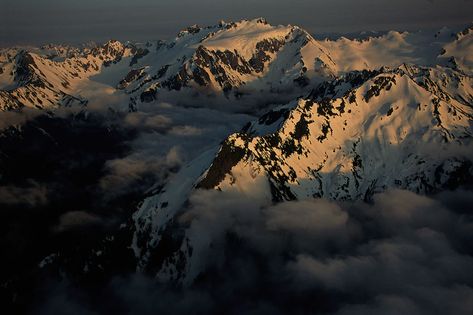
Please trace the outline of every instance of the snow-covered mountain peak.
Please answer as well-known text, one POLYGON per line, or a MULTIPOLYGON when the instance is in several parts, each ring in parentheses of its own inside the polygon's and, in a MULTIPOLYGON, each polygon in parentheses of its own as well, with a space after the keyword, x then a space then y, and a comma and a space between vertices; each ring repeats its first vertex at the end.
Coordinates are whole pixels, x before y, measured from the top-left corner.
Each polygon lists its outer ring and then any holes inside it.
POLYGON ((292 29, 290 26, 272 26, 266 23, 263 23, 261 19, 258 19, 249 21, 245 20, 235 23, 233 27, 225 28, 221 29, 205 39, 200 43, 210 50, 218 51, 233 50, 238 51, 241 56, 247 60, 249 60, 257 49, 258 44, 266 40, 270 40, 283 42, 292 29))
MULTIPOLYGON (((430 193, 468 181, 473 171, 471 147, 473 140, 471 125, 473 117, 473 83, 470 76, 451 68, 418 66, 413 64, 402 64, 397 67, 383 67, 377 70, 352 71, 316 86, 304 97, 274 108, 223 141, 213 159, 212 152, 206 152, 182 171, 155 195, 147 199, 135 214, 136 231, 134 247, 142 269, 154 263, 149 259, 153 249, 160 246, 162 231, 168 229, 194 190, 203 189, 241 195, 265 203, 312 199, 321 197, 337 200, 369 200, 375 194, 391 188, 410 190, 419 193, 430 193), (144 250, 136 244, 148 244, 144 250), (185 178, 186 186, 179 185, 185 178)), ((192 237, 184 235, 182 243, 158 271, 158 277, 190 283, 198 273, 198 262, 187 252, 192 246, 192 237), (179 271, 170 261, 181 260, 179 271)))
POLYGON ((440 59, 453 68, 458 69, 470 75, 473 75, 473 25, 460 32, 456 35, 454 40, 443 47, 440 59))
MULTIPOLYGON (((341 86, 339 81, 327 89, 332 91, 341 88, 328 98, 328 92, 320 90, 309 98, 289 104, 286 110, 279 109, 275 116, 286 117, 281 121, 277 119, 259 121, 244 133, 231 136, 227 141, 234 152, 240 152, 240 161, 233 166, 242 170, 227 169, 229 175, 215 179, 211 168, 203 181, 203 187, 211 188, 213 184, 217 189, 239 189, 248 183, 249 178, 243 178, 239 186, 239 174, 245 174, 247 168, 261 171, 251 171, 254 175, 258 173, 269 177, 275 198, 287 199, 326 196, 336 199, 357 199, 383 187, 392 187, 398 181, 403 187, 425 192, 436 186, 434 179, 426 175, 426 181, 416 186, 397 173, 403 167, 401 161, 394 167, 397 178, 387 179, 385 171, 378 170, 384 177, 366 179, 362 173, 342 170, 350 164, 370 164, 370 176, 376 176, 373 156, 363 156, 370 151, 409 152, 408 147, 422 144, 443 146, 447 143, 470 143, 471 137, 470 122, 473 116, 471 104, 462 104, 448 94, 448 88, 435 80, 432 73, 425 69, 417 71, 413 75, 412 67, 404 66, 396 69, 380 71, 363 82, 345 82, 341 86), (324 178, 324 174, 330 174, 331 180, 323 185, 314 178, 324 178), (269 133, 260 132, 275 123, 279 125, 269 133), (335 173, 344 178, 334 182, 333 177, 335 173), (356 150, 357 163, 350 160, 356 150), (309 187, 311 181, 317 188, 309 187), (363 146, 364 153, 357 151, 363 146), (261 135, 254 138, 253 133, 261 135), (362 181, 366 184, 358 185, 362 181)), ((218 155, 214 167, 221 169, 218 155)), ((435 157, 423 158, 432 162, 435 157)), ((413 175, 407 172, 406 177, 413 175)))
MULTIPOLYGON (((436 34, 399 32, 395 31, 362 40, 343 38, 336 40, 317 40, 301 27, 287 25, 271 26, 264 18, 231 22, 222 21, 218 24, 205 27, 194 25, 182 30, 177 37, 166 42, 139 44, 129 43, 125 44, 112 40, 102 45, 77 49, 65 46, 50 45, 40 50, 26 50, 38 57, 36 62, 44 76, 37 71, 32 71, 52 85, 45 84, 55 92, 44 94, 51 102, 41 100, 40 107, 59 106, 64 103, 59 95, 66 94, 77 99, 84 98, 74 86, 96 85, 90 78, 97 75, 117 93, 130 100, 129 108, 134 111, 143 103, 174 100, 176 91, 190 97, 179 98, 182 103, 204 104, 237 110, 251 111, 255 107, 259 108, 273 103, 285 103, 298 96, 306 94, 315 86, 322 82, 340 78, 355 71, 375 71, 386 66, 395 68, 405 63, 435 68, 437 64, 461 71, 466 75, 471 75, 471 33, 465 30, 455 41, 445 35, 446 29, 436 34), (443 55, 438 55, 443 47, 443 55)), ((23 106, 38 106, 37 102, 24 96, 22 101, 14 101, 8 97, 18 85, 13 77, 15 62, 10 53, 2 51, 1 58, 0 86, 4 88, 1 108, 15 108, 23 106)))
MULTIPOLYGON (((104 221, 105 242, 73 264, 74 272, 86 277, 113 267, 109 250, 116 247, 126 252, 131 268, 148 271, 159 280, 193 285, 207 276, 199 260, 215 248, 215 241, 192 229, 199 220, 195 210, 200 207, 211 216, 227 213, 236 199, 244 200, 243 207, 253 214, 281 207, 281 213, 299 204, 309 205, 306 212, 310 214, 321 197, 329 200, 353 223, 359 219, 343 206, 376 200, 377 194, 392 190, 405 190, 421 194, 432 194, 471 183, 473 172, 473 63, 472 59, 473 31, 469 28, 455 36, 453 31, 445 28, 437 32, 368 32, 359 37, 349 35, 333 40, 319 40, 300 27, 291 25, 272 25, 262 18, 206 26, 190 25, 168 41, 130 42, 109 41, 103 44, 74 47, 66 45, 46 45, 39 48, 0 49, 0 109, 8 121, 1 137, 14 154, 10 158, 6 149, 0 162, 10 160, 7 165, 30 165, 25 171, 25 189, 16 186, 16 173, 10 170, 13 188, 2 193, 14 199, 33 188, 28 174, 36 169, 36 163, 24 163, 22 149, 32 145, 40 155, 45 152, 42 143, 52 150, 46 156, 68 169, 51 177, 81 177, 81 171, 71 170, 69 164, 94 163, 83 175, 93 174, 97 189, 80 189, 89 185, 79 179, 78 191, 93 191, 85 204, 79 203, 72 214, 88 214, 87 204, 102 204, 94 197, 113 198, 97 208, 106 212, 117 205, 126 217, 115 240, 109 237, 108 223, 104 221), (118 194, 117 198, 108 196, 122 190, 131 191, 132 196, 118 194), (199 206, 198 197, 203 195, 207 201, 199 206), (23 135, 31 136, 32 141, 23 141, 23 135), (79 155, 67 163, 70 155, 79 155), (68 151, 63 160, 62 150, 68 151)), ((78 256, 76 251, 53 253, 38 261, 40 269, 61 267, 69 258, 78 256)), ((36 199, 49 199, 52 193, 49 175, 41 170, 39 183, 46 183, 36 199)), ((92 224, 102 220, 100 216, 85 216, 92 224)), ((211 221, 208 227, 220 229, 221 221, 211 221)), ((69 224, 61 218, 53 226, 69 224)), ((73 194, 64 201, 82 199, 73 194)), ((218 241, 227 237, 222 228, 218 241)))

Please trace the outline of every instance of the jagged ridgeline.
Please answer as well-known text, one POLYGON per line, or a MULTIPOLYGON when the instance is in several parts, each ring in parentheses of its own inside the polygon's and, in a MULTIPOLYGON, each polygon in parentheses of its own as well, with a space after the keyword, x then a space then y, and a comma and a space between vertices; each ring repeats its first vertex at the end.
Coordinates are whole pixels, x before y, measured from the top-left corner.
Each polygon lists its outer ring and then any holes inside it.
POLYGON ((305 94, 318 84, 354 70, 377 70, 383 66, 397 67, 403 62, 424 65, 442 64, 471 75, 471 55, 467 52, 471 41, 470 28, 454 36, 445 30, 426 40, 424 33, 405 33, 391 32, 381 36, 358 40, 339 39, 335 41, 316 39, 304 30, 296 26, 272 26, 262 19, 232 23, 223 22, 209 27, 192 26, 180 32, 176 38, 166 41, 152 41, 145 43, 121 43, 117 41, 110 41, 103 45, 84 46, 80 48, 50 45, 26 49, 13 48, 0 50, 0 108, 4 110, 26 107, 53 108, 60 106, 85 105, 92 97, 88 91, 99 88, 106 90, 110 94, 125 95, 131 109, 136 110, 142 102, 169 101, 191 106, 210 104, 223 109, 230 103, 250 111, 256 107, 275 102, 287 102, 296 97, 305 94), (429 47, 417 47, 421 40, 428 43, 429 47))
MULTIPOLYGON (((472 168, 472 78, 453 69, 439 67, 431 68, 404 65, 394 69, 353 72, 320 85, 305 97, 274 109, 248 125, 240 132, 229 136, 222 144, 214 158, 207 153, 168 184, 161 192, 147 200, 135 215, 136 227, 136 241, 145 241, 147 251, 137 250, 145 267, 154 246, 159 246, 163 231, 171 224, 193 189, 211 189, 242 194, 250 198, 266 199, 269 203, 326 197, 335 200, 370 200, 373 195, 388 189, 397 188, 424 194, 449 189, 471 182, 472 168), (185 194, 180 186, 182 178, 194 178, 194 183, 184 188, 185 194)), ((190 244, 185 243, 176 249, 177 259, 187 252, 190 244)))
MULTIPOLYGON (((175 224, 174 220, 194 190, 207 189, 239 194, 271 203, 324 197, 334 200, 361 200, 370 201, 373 195, 394 188, 404 189, 423 194, 429 194, 471 183, 472 157, 473 79, 471 75, 471 59, 459 47, 459 41, 471 48, 472 32, 468 29, 455 36, 437 34, 437 38, 444 36, 452 41, 432 56, 418 56, 419 65, 402 62, 404 57, 380 60, 362 59, 372 42, 379 44, 380 38, 357 42, 341 39, 338 44, 350 42, 351 50, 359 49, 357 61, 352 60, 352 66, 341 65, 342 58, 330 57, 330 73, 320 84, 309 84, 310 90, 302 97, 272 109, 223 141, 217 152, 207 152, 194 161, 154 196, 147 199, 134 217, 136 226, 134 247, 143 269, 151 267, 162 279, 172 279, 186 282, 198 273, 193 262, 191 237, 181 234, 168 238, 175 224), (169 247, 171 238, 174 252, 168 260, 159 259, 156 267, 155 253, 169 247), (368 66, 383 61, 387 66, 376 68, 368 66)), ((386 42, 406 43, 410 35, 391 32, 381 39, 386 42)), ((335 55, 336 51, 325 48, 338 45, 326 41, 324 51, 329 51, 325 56, 335 55)))
POLYGON ((154 195, 144 200, 127 227, 134 234, 132 247, 141 270, 148 270, 161 279, 191 283, 200 272, 192 254, 193 240, 186 229, 178 224, 177 218, 189 203, 189 198, 195 191, 210 190, 239 194, 269 204, 295 200, 326 198, 339 201, 358 200, 370 201, 374 194, 395 188, 428 194, 470 183, 472 172, 473 63, 472 59, 473 31, 469 28, 455 35, 444 29, 436 34, 391 32, 361 40, 342 38, 335 40, 317 39, 297 26, 272 26, 262 19, 232 23, 224 22, 208 27, 192 26, 180 32, 174 39, 143 44, 112 42, 90 48, 49 46, 34 50, 8 49, 0 53, 0 109, 5 110, 33 107, 48 109, 64 106, 86 106, 94 101, 94 94, 87 91, 101 89, 107 95, 119 96, 125 100, 124 111, 140 111, 140 107, 156 106, 165 101, 188 107, 211 106, 216 110, 258 113, 259 117, 222 141, 221 145, 203 152, 159 186, 154 195))
POLYGON ((107 71, 107 67, 119 69, 110 83, 115 88, 130 96, 130 106, 134 108, 136 103, 165 99, 170 91, 186 91, 206 96, 221 96, 225 99, 251 98, 253 93, 263 91, 277 96, 282 91, 295 93, 293 89, 300 89, 308 85, 312 79, 319 81, 323 78, 329 78, 335 75, 333 61, 323 47, 305 31, 297 27, 289 26, 271 26, 263 19, 233 23, 222 22, 218 25, 206 27, 192 26, 180 32, 175 39, 165 42, 161 41, 144 44, 124 44, 114 41, 93 48, 77 49, 48 46, 34 51, 8 50, 3 52, 4 81, 11 83, 2 91, 0 107, 7 109, 29 106, 52 107, 60 105, 69 105, 74 101, 85 102, 80 90, 84 82, 89 83, 107 71))

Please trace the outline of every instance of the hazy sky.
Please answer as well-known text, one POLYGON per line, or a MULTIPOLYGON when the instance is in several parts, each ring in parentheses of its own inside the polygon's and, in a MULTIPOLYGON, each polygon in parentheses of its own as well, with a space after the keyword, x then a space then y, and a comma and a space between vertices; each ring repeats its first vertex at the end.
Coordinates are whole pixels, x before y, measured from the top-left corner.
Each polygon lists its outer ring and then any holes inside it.
POLYGON ((267 18, 271 24, 292 24, 301 26, 314 33, 337 32, 351 32, 363 30, 371 30, 435 28, 447 25, 460 25, 470 23, 473 19, 473 0, 81 0, 0 0, 0 45, 59 42, 103 41, 112 38, 123 40, 166 39, 175 35, 179 29, 192 24, 214 24, 221 19, 236 20, 261 16, 267 18))

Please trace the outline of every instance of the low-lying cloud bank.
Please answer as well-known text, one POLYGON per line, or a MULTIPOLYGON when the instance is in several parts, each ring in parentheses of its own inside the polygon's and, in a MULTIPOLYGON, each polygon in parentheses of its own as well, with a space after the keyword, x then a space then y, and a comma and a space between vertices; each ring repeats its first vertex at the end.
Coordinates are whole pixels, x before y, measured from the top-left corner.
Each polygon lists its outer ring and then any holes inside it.
MULTIPOLYGON (((360 202, 335 202, 323 199, 283 203, 276 205, 237 194, 198 190, 191 196, 188 207, 176 221, 177 228, 185 231, 194 250, 190 259, 191 272, 196 271, 192 284, 184 287, 158 281, 153 275, 131 274, 113 277, 104 287, 79 286, 77 282, 49 283, 41 288, 33 314, 310 314, 469 314, 473 308, 473 196, 470 188, 427 197, 396 189, 376 196, 371 204, 360 202)), ((142 105, 138 113, 115 112, 100 104, 90 107, 87 114, 71 109, 60 110, 50 117, 39 111, 0 114, 0 130, 20 124, 21 138, 13 133, 2 140, 0 149, 11 154, 2 160, 3 176, 0 180, 0 201, 3 232, 2 245, 9 253, 2 263, 2 277, 23 273, 21 262, 36 266, 37 260, 53 252, 79 244, 84 235, 90 235, 91 240, 82 244, 86 253, 102 234, 93 231, 112 230, 121 224, 135 202, 141 200, 153 185, 163 183, 181 167, 205 150, 215 146, 229 134, 238 130, 253 117, 242 114, 232 114, 204 108, 189 108, 163 103, 142 105), (59 248, 50 245, 54 239, 59 248)), ((115 265, 120 265, 122 257, 113 257, 115 265)))
MULTIPOLYGON (((95 253, 104 239, 111 234, 122 233, 120 226, 129 220, 138 203, 168 179, 181 167, 204 151, 218 146, 221 140, 239 129, 253 117, 243 114, 225 113, 210 109, 181 107, 166 103, 144 104, 140 107, 140 112, 128 112, 127 104, 120 99, 96 98, 85 107, 58 108, 51 112, 26 108, 13 112, 0 112, 0 245, 5 254, 0 261, 0 304, 10 305, 14 309, 30 308, 31 301, 35 296, 31 293, 42 280, 35 278, 39 263, 51 255, 62 260, 57 264, 72 274, 80 276, 89 256, 95 253)), ((131 240, 122 240, 119 251, 126 252, 131 240)), ((114 253, 112 268, 121 264, 122 257, 114 253)))
POLYGON ((210 191, 198 191, 191 197, 189 209, 178 220, 185 227, 193 248, 191 263, 202 271, 192 284, 183 288, 161 283, 150 277, 135 274, 114 279, 105 290, 109 298, 92 305, 72 291, 60 289, 60 294, 55 294, 41 307, 44 314, 54 311, 66 314, 102 314, 112 310, 118 314, 387 314, 469 314, 473 308, 473 217, 471 191, 465 190, 443 193, 432 197, 420 196, 407 191, 393 190, 375 196, 372 204, 357 202, 334 202, 323 199, 284 203, 260 208, 261 200, 250 200, 239 195, 210 191))

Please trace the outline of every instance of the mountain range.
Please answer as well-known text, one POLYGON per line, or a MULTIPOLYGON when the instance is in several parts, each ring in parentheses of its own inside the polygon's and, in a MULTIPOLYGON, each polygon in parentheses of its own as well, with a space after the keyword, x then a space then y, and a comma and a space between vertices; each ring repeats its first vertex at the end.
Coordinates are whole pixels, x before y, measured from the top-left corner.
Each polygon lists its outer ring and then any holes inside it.
MULTIPOLYGON (((191 148, 182 163, 146 187, 139 196, 140 201, 105 238, 74 262, 74 271, 86 274, 113 259, 115 247, 130 248, 132 252, 131 265, 163 282, 191 286, 205 274, 204 255, 213 244, 196 236, 189 223, 181 223, 197 193, 208 191, 249 200, 260 209, 292 202, 325 199, 337 202, 371 202, 386 191, 403 190, 422 195, 433 195, 470 184, 473 173, 473 27, 457 32, 444 28, 436 33, 392 31, 382 35, 360 39, 317 39, 302 28, 290 25, 271 26, 264 18, 220 23, 206 27, 195 25, 182 30, 172 40, 141 43, 110 41, 104 44, 79 47, 49 45, 38 48, 11 48, 0 50, 0 108, 5 114, 32 110, 52 118, 61 116, 65 109, 89 116, 99 107, 135 126, 152 128, 156 133, 179 134, 182 146, 191 148), (238 117, 232 128, 214 133, 212 125, 192 127, 193 115, 210 115, 238 117), (212 140, 196 146, 186 143, 208 131, 212 140), (172 123, 163 114, 173 111, 172 121, 183 121, 185 126, 169 127, 172 123), (159 114, 150 120, 149 113, 159 114)), ((63 270, 71 259, 59 249, 44 253, 36 263, 39 269, 63 270)), ((3 132, 3 137, 12 132, 22 138, 22 124, 12 122, 3 132)), ((57 136, 37 127, 53 139, 57 136)))

